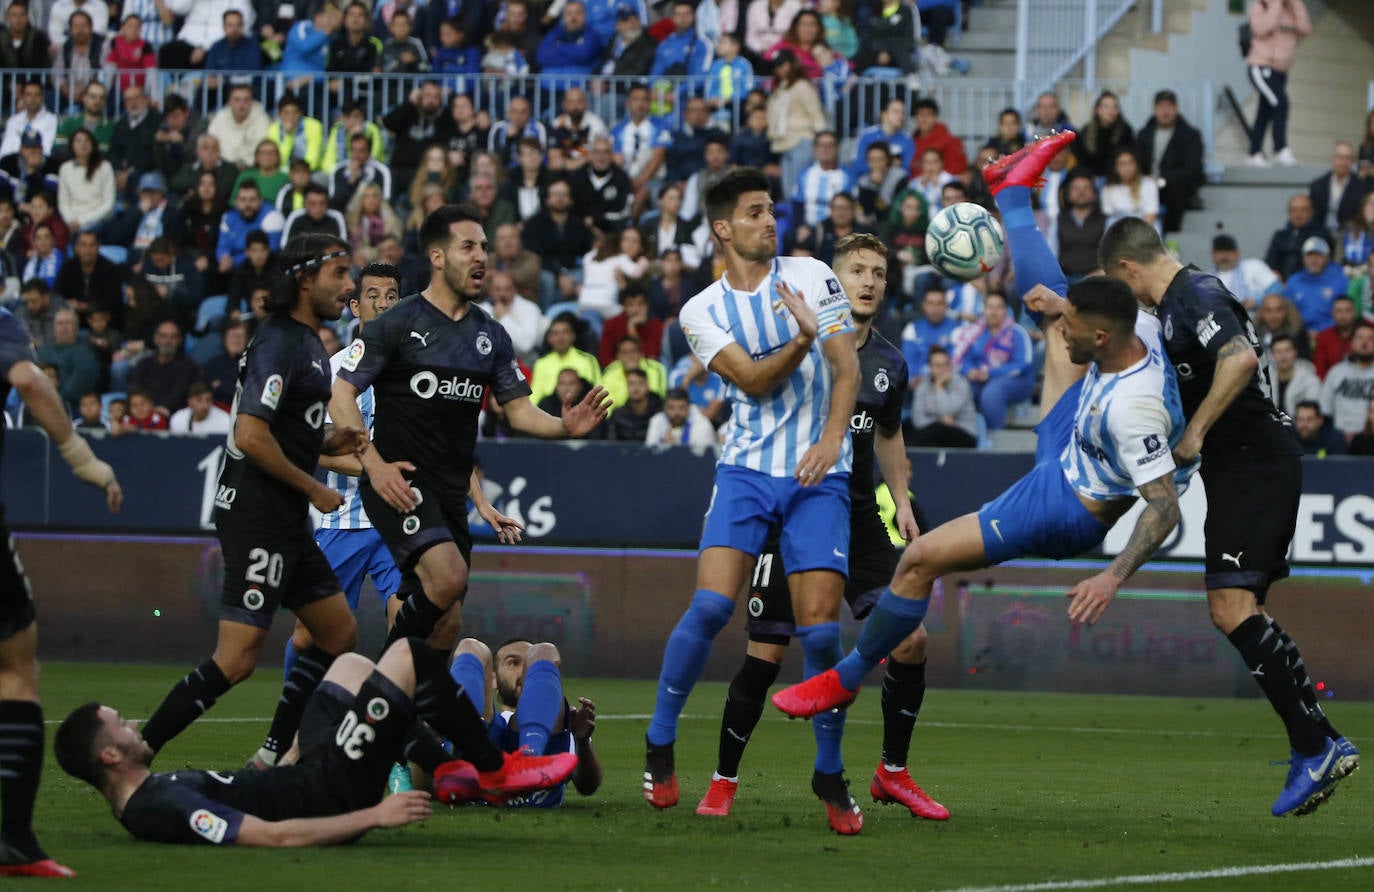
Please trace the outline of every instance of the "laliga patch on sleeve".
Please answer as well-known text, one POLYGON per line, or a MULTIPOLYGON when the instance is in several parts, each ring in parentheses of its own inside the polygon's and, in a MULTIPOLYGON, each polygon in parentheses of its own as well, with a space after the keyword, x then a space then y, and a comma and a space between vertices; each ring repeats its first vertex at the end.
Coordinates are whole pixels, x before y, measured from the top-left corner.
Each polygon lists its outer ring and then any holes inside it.
POLYGON ((190 815, 189 822, 190 828, 199 836, 214 844, 219 844, 223 842, 228 829, 228 822, 224 819, 205 809, 198 809, 190 815))
POLYGON ((274 373, 266 379, 260 401, 265 406, 272 409, 277 409, 284 387, 283 377, 274 373))
POLYGON ((365 353, 365 346, 361 339, 355 339, 350 345, 347 350, 341 364, 342 369, 355 372, 365 353))

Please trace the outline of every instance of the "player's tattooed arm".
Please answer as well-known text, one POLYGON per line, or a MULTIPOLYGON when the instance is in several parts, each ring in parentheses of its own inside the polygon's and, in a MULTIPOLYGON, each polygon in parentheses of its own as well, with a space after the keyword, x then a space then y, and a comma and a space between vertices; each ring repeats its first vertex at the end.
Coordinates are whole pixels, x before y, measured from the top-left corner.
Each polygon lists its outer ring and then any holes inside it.
POLYGON ((1181 516, 1173 473, 1171 468, 1168 473, 1139 487, 1139 491, 1146 504, 1125 547, 1107 569, 1095 576, 1080 583, 1066 594, 1070 599, 1068 614, 1071 620, 1091 624, 1101 617, 1114 598, 1122 582, 1136 572, 1162 545, 1178 524, 1181 516))
POLYGON ((1258 367, 1258 357, 1246 334, 1238 334, 1221 346, 1216 355, 1213 381, 1208 393, 1189 422, 1183 436, 1173 450, 1176 464, 1187 465, 1200 453, 1204 439, 1214 424, 1240 395, 1253 378, 1258 367))

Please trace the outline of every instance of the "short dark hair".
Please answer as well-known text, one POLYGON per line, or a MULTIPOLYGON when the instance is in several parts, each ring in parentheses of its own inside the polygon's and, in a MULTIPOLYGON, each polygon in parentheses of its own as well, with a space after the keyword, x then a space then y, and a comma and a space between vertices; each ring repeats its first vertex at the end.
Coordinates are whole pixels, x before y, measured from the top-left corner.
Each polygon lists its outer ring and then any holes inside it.
POLYGON ((665 398, 665 402, 678 400, 690 403, 690 397, 687 391, 681 388, 673 388, 667 391, 665 398))
POLYGON ((927 353, 927 362, 931 358, 938 354, 948 357, 951 355, 949 351, 946 347, 936 344, 930 347, 927 353))
MULTIPOLYGON (((164 116, 177 111, 189 111, 189 104, 183 96, 177 93, 169 92, 163 100, 163 112, 164 116)), ((230 10, 236 12, 238 10, 230 10)))
POLYGON ((396 8, 393 12, 392 17, 393 21, 398 14, 408 20, 412 19, 411 18, 410 14, 406 9, 396 8))
POLYGON ((1239 246, 1237 241, 1233 236, 1223 233, 1214 237, 1212 244, 1212 251, 1239 251, 1239 246))
POLYGON ((554 325, 563 324, 567 324, 573 331, 575 335, 578 330, 580 321, 577 315, 568 311, 564 311, 555 316, 550 322, 549 327, 551 330, 554 325))
POLYGON ((616 352, 618 353, 620 348, 628 343, 642 350, 642 344, 641 339, 634 335, 626 334, 619 339, 616 343, 616 352))
POLYGON ((21 293, 36 292, 45 295, 51 294, 52 290, 48 283, 44 279, 38 278, 32 278, 23 282, 21 288, 21 293))
POLYGON ((1290 334, 1282 332, 1273 334, 1270 341, 1270 349, 1281 342, 1286 342, 1296 348, 1296 339, 1290 334))
POLYGON ((1343 293, 1341 294, 1337 294, 1332 300, 1332 306, 1335 302, 1342 301, 1349 302, 1353 304, 1355 303, 1354 298, 1347 293, 1343 293))
POLYGON ((370 150, 372 142, 372 139, 366 132, 360 131, 351 136, 349 140, 350 146, 359 141, 363 141, 368 145, 370 150))
POLYGON ((879 139, 874 141, 867 146, 865 150, 865 158, 875 150, 880 150, 890 158, 891 154, 891 149, 890 145, 887 141, 879 139))
POLYGON ((68 24, 69 28, 72 19, 79 15, 83 17, 87 22, 88 25, 93 25, 93 21, 90 14, 80 9, 76 9, 69 15, 68 24))
POLYGON ((202 379, 197 379, 188 387, 187 394, 188 398, 204 394, 212 393, 212 389, 202 379))
POLYGON ((1096 276, 1080 280, 1069 287, 1066 297, 1077 313, 1083 316, 1092 316, 1102 320, 1118 335, 1130 334, 1134 329, 1138 313, 1138 305, 1133 292, 1127 284, 1117 279, 1103 276, 1096 276))
POLYGON ((1178 105, 1178 98, 1176 93, 1170 89, 1162 89, 1155 94, 1154 99, 1154 104, 1167 101, 1174 105, 1178 105))
POLYGON ((1297 403, 1295 407, 1295 414, 1304 408, 1308 408, 1314 411, 1318 416, 1322 416, 1321 406, 1318 402, 1311 400, 1302 400, 1297 403))
POLYGON ((427 254, 434 246, 447 246, 452 237, 451 227, 455 224, 466 222, 476 223, 480 226, 482 222, 480 214, 471 204, 448 204, 441 206, 429 214, 423 222, 420 233, 420 245, 423 252, 427 254))
POLYGON ((245 247, 259 244, 270 248, 271 242, 269 237, 262 229, 255 229, 248 232, 245 238, 245 247))
POLYGON ((393 265, 379 262, 372 262, 363 267, 358 275, 358 284, 361 285, 362 279, 366 277, 386 278, 393 279, 396 283, 399 291, 401 283, 401 274, 399 269, 393 265))
POLYGON ((644 287, 640 284, 636 282, 628 282, 620 291, 619 299, 622 304, 632 298, 642 298, 647 299, 647 293, 644 287))
POLYGON ((739 168, 728 173, 718 182, 708 190, 705 196, 705 203, 708 223, 728 219, 733 213, 742 195, 758 191, 770 193, 770 184, 768 179, 760 170, 752 168, 739 168))
POLYGON ((632 377, 638 377, 642 378, 647 382, 647 374, 641 369, 635 368, 637 369, 630 369, 625 372, 627 380, 632 377))
POLYGON ((176 248, 171 239, 165 236, 158 236, 151 241, 146 252, 150 254, 176 254, 176 248))
POLYGON ((1110 274, 1122 259, 1140 263, 1150 263, 1166 253, 1165 247, 1155 227, 1138 217, 1123 217, 1112 224, 1104 234, 1098 248, 1099 266, 1110 274))
POLYGON ((1006 107, 1000 111, 998 116, 999 122, 1002 117, 1009 115, 1013 115, 1018 122, 1022 121, 1022 116, 1019 110, 1014 107, 1006 107))
POLYGON ((46 202, 50 207, 55 208, 57 207, 56 195, 51 191, 46 189, 41 189, 35 193, 30 197, 30 201, 40 199, 46 202))
POLYGON ((289 106, 294 106, 299 109, 303 108, 301 101, 293 92, 286 92, 280 98, 277 105, 279 111, 289 106))
POLYGON ((917 112, 923 110, 930 110, 938 117, 940 114, 940 105, 932 98, 926 97, 922 97, 915 102, 912 109, 917 112))
POLYGON ((242 180, 239 184, 235 192, 235 196, 247 189, 261 194, 260 186, 256 180, 250 178, 242 180))
POLYGON ((54 736, 54 754, 59 765, 66 773, 97 788, 102 787, 105 771, 96 753, 95 743, 102 727, 99 712, 101 706, 98 702, 92 701, 75 708, 64 720, 54 736))
POLYGON ((323 186, 318 183, 312 181, 304 187, 303 194, 307 196, 312 195, 323 195, 328 197, 328 190, 323 186))

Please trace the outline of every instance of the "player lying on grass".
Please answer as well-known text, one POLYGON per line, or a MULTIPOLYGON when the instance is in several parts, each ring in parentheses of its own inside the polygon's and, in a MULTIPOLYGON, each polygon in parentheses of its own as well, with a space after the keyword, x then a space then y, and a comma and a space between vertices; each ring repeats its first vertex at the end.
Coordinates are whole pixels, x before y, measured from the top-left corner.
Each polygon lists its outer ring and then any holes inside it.
POLYGON ((1063 559, 1084 554, 1101 544, 1111 526, 1141 497, 1146 503, 1126 546, 1105 570, 1071 589, 1069 618, 1092 624, 1104 613, 1121 584, 1149 559, 1179 523, 1178 490, 1197 466, 1177 467, 1171 451, 1185 430, 1175 371, 1165 357, 1161 326, 1153 316, 1139 310, 1129 287, 1108 278, 1087 278, 1066 289, 1063 274, 1039 231, 1019 224, 1030 216, 1030 190, 1052 157, 1074 137, 1070 132, 1046 138, 984 172, 1007 221, 1008 241, 1019 287, 1028 293, 1037 282, 1068 298, 1058 324, 1074 363, 1092 363, 1083 379, 1070 387, 1041 422, 1036 467, 997 499, 918 538, 905 551, 891 583, 868 618, 855 648, 836 668, 776 694, 772 702, 787 714, 801 717, 851 703, 864 676, 922 622, 934 581, 949 572, 981 568, 1023 556, 1063 559))
MULTIPOLYGON (((595 702, 582 697, 574 710, 564 697, 561 675, 561 657, 556 645, 517 638, 504 642, 494 654, 482 641, 470 638, 459 641, 449 673, 462 690, 488 692, 482 708, 492 742, 505 753, 525 752, 549 756, 571 752, 577 756, 577 766, 568 779, 581 796, 591 796, 602 783, 602 769, 592 745, 596 714, 595 702)), ((477 801, 480 797, 480 785, 473 769, 458 767, 441 773, 435 789, 441 801, 477 801)), ((559 784, 505 801, 504 807, 557 807, 564 802, 566 783, 559 784)))
MULTIPOLYGON (((57 761, 66 772, 93 785, 108 801, 117 820, 136 838, 156 842, 283 847, 329 845, 352 841, 373 828, 403 826, 430 817, 429 794, 413 791, 383 798, 387 777, 418 717, 452 740, 470 763, 482 795, 492 802, 563 782, 578 764, 574 755, 536 756, 503 753, 492 744, 481 716, 449 675, 442 656, 417 638, 394 642, 376 664, 355 653, 337 658, 309 701, 300 725, 298 763, 262 770, 244 769, 232 774, 189 769, 154 774, 148 769, 154 754, 133 720, 124 720, 114 708, 93 702, 76 708, 61 725, 53 741, 57 761)), ((449 766, 466 771, 469 762, 449 766)), ((431 765, 442 776, 445 766, 431 765)))
MULTIPOLYGON (((902 353, 873 328, 886 291, 887 245, 871 234, 853 234, 836 244, 833 270, 852 307, 860 365, 860 390, 848 425, 854 462, 849 482, 850 514, 848 576, 843 593, 855 618, 864 619, 894 573, 899 558, 879 513, 873 482, 875 460, 894 499, 896 526, 908 543, 919 534, 918 520, 908 494, 909 468, 902 439, 901 418, 907 392, 908 370, 902 353)), ((745 661, 731 683, 723 713, 716 771, 696 813, 715 816, 729 815, 738 787, 738 770, 746 745, 762 713, 768 692, 796 629, 778 531, 772 531, 750 581, 748 621, 749 643, 745 661)), ((923 625, 901 642, 888 658, 882 690, 884 737, 882 756, 869 787, 875 801, 903 803, 916 816, 945 821, 950 812, 932 799, 912 780, 906 766, 912 734, 925 692, 926 633, 923 625)), ((817 717, 817 721, 842 722, 842 713, 817 717)))

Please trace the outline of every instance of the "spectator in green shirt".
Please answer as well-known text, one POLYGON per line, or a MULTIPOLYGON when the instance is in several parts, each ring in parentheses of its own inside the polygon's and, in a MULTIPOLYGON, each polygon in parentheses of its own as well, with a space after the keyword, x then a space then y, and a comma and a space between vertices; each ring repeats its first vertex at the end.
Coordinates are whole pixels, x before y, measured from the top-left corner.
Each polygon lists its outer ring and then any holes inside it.
POLYGON ((107 92, 106 86, 96 80, 87 85, 81 96, 81 109, 79 113, 63 119, 59 124, 55 141, 55 150, 65 153, 69 151, 68 146, 71 136, 78 130, 83 128, 88 130, 93 134, 102 153, 108 153, 114 129, 115 122, 105 115, 107 92))

